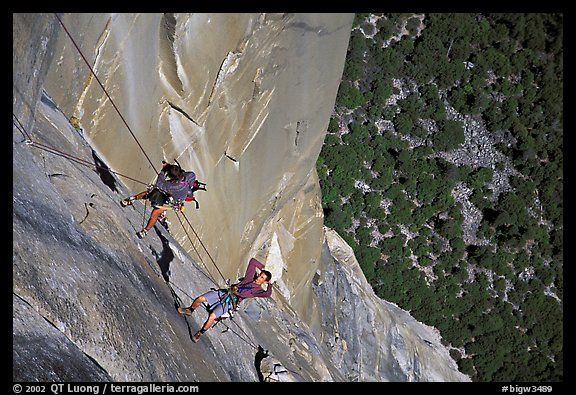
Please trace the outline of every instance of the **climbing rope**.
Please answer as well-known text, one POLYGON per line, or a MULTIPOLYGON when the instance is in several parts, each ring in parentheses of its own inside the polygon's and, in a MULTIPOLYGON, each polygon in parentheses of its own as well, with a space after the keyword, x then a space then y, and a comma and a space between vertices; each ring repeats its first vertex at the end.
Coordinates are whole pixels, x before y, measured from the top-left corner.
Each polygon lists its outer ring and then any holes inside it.
MULTIPOLYGON (((55 16, 58 20, 62 27, 84 61, 92 74, 108 98, 130 133, 138 145, 152 167, 157 174, 157 172, 151 160, 135 135, 129 125, 102 83, 77 44, 58 14, 54 13, 55 16)), ((188 224, 193 231, 195 235, 220 274, 225 281, 225 279, 209 252, 189 221, 184 214, 183 214, 188 224)), ((194 247, 194 244, 186 232, 187 236, 194 247)), ((204 264, 199 254, 199 260, 204 264)), ((143 184, 147 185, 149 184, 145 183, 143 184)))
POLYGON ((231 322, 235 324, 240 331, 242 331, 242 332, 244 336, 233 330, 230 326, 227 325, 222 321, 219 322, 226 327, 226 330, 222 331, 224 333, 228 331, 229 330, 250 346, 255 349, 258 349, 258 347, 254 342, 250 341, 250 336, 242 329, 238 323, 236 323, 231 317, 231 322))
MULTIPOLYGON (((148 183, 137 180, 133 178, 114 171, 106 167, 100 166, 81 158, 69 154, 49 146, 33 141, 28 133, 16 115, 13 113, 16 128, 23 134, 26 144, 42 149, 46 151, 65 158, 85 166, 92 167, 110 172, 117 175, 145 185, 149 185, 148 183)), ((84 55, 57 13, 53 13, 57 19, 91 72, 114 108, 148 161, 153 170, 157 173, 153 163, 136 137, 129 125, 84 55)), ((188 219, 184 213, 181 213, 213 264, 224 281, 226 280, 212 256, 188 219)), ((208 273, 209 272, 185 227, 176 210, 174 211, 192 246, 208 273)), ((231 319, 245 335, 248 340, 244 338, 234 330, 231 331, 252 347, 257 348, 249 339, 247 334, 236 322, 231 319)), ((217 282, 210 276, 211 281, 217 286, 217 282)), ((224 324, 228 330, 230 327, 224 324)), ((171 291, 175 294, 172 288, 171 291)))
MULTIPOLYGON (((226 281, 225 277, 219 269, 214 259, 211 255, 199 236, 186 216, 182 213, 184 218, 198 240, 206 253, 208 256, 223 280, 226 281)), ((179 217, 178 218, 183 228, 185 229, 185 228, 182 222, 179 217)), ((199 255, 196 249, 194 248, 197 254, 199 255)), ((218 284, 213 280, 216 285, 218 284)), ((178 216, 178 214, 175 210, 175 212, 178 216)), ((201 260, 200 256, 199 257, 201 260)))
MULTIPOLYGON (((125 125, 142 152, 147 159, 155 173, 157 173, 156 169, 143 147, 129 125, 121 112, 116 105, 114 101, 98 77, 88 61, 58 14, 54 13, 55 16, 78 52, 85 63, 105 94, 125 125)), ((224 280, 225 279, 212 257, 209 253, 204 244, 184 214, 184 216, 188 224, 198 239, 211 260, 224 280)), ((194 244, 186 232, 187 236, 194 247, 194 244)), ((200 256, 199 256, 200 261, 204 264, 200 256)), ((146 185, 149 184, 141 182, 146 185)))
POLYGON ((66 27, 61 19, 57 13, 54 14, 60 23, 66 33, 91 72, 114 108, 127 128, 134 139, 138 145, 154 171, 158 173, 151 160, 146 153, 144 149, 138 140, 122 114, 116 105, 104 86, 87 60, 66 27))
POLYGON ((31 137, 29 132, 25 128, 20 121, 17 116, 13 113, 13 123, 19 131, 23 134, 24 138, 23 142, 28 145, 33 146, 51 153, 65 158, 85 166, 94 168, 97 170, 103 170, 145 185, 149 184, 120 173, 114 171, 107 167, 97 165, 92 162, 86 160, 41 143, 34 141, 31 137))
MULTIPOLYGON (((177 212, 175 211, 176 216, 180 223, 181 227, 182 227, 196 254, 206 270, 206 273, 203 273, 211 282, 217 286, 218 286, 218 284, 211 275, 207 267, 204 263, 199 252, 194 244, 185 227, 184 224, 181 219, 177 212)), ((182 215, 186 218, 184 214, 182 215)))
MULTIPOLYGON (((242 340, 249 345, 255 349, 258 347, 254 343, 250 341, 250 337, 242 328, 237 322, 233 320, 232 315, 230 315, 230 320, 244 335, 244 337, 237 332, 232 329, 222 321, 216 321, 222 323, 226 328, 225 332, 230 330, 242 340)), ((204 266, 208 274, 202 273, 208 278, 218 287, 217 283, 211 275, 208 269, 201 258, 199 253, 187 232, 185 227, 177 211, 175 211, 177 217, 180 223, 192 245, 193 248, 200 260, 200 261, 204 266)), ((199 236, 197 234, 185 215, 183 215, 186 221, 190 226, 190 228, 194 231, 195 235, 208 255, 221 276, 225 280, 223 275, 216 264, 216 263, 209 253, 199 236)), ((272 284, 268 285, 271 286, 272 284)))
MULTIPOLYGON (((110 172, 119 176, 128 178, 142 184, 147 185, 149 184, 111 170, 107 167, 97 165, 89 161, 35 141, 32 139, 30 134, 23 125, 17 116, 13 112, 13 123, 23 136, 23 142, 29 145, 72 161, 87 167, 104 170, 110 172)), ((176 215, 184 231, 199 259, 208 274, 200 272, 212 281, 214 285, 219 286, 209 272, 199 252, 196 248, 181 219, 177 211, 175 210, 176 215)), ((224 323, 222 323, 226 328, 225 332, 229 330, 246 343, 256 349, 258 348, 251 340, 249 336, 231 316, 231 320, 245 336, 243 336, 224 323)), ((225 282, 225 278, 203 242, 184 213, 182 215, 214 265, 222 278, 225 282)), ((165 281, 170 288, 171 292, 174 296, 176 301, 180 301, 172 286, 169 282, 165 281)), ((175 286, 178 290, 191 299, 194 299, 180 288, 175 286)), ((159 277, 163 277, 154 269, 153 270, 159 277)), ((143 216, 145 220, 146 206, 146 202, 143 216)))
MULTIPOLYGON (((89 161, 35 141, 31 138, 30 134, 23 125, 16 115, 13 112, 13 123, 22 134, 24 138, 23 142, 28 145, 33 146, 51 153, 65 158, 87 167, 103 170, 148 186, 148 183, 141 181, 112 170, 107 167, 97 165, 89 161)), ((206 253, 222 278, 225 282, 225 278, 215 261, 188 219, 184 213, 182 213, 184 218, 203 248, 206 253)), ((175 211, 178 219, 184 231, 199 259, 206 269, 209 272, 207 267, 204 262, 191 237, 188 233, 177 211, 175 211)), ((219 285, 214 278, 210 276, 209 279, 217 286, 219 285)), ((146 202, 145 204, 144 219, 145 223, 146 202)))

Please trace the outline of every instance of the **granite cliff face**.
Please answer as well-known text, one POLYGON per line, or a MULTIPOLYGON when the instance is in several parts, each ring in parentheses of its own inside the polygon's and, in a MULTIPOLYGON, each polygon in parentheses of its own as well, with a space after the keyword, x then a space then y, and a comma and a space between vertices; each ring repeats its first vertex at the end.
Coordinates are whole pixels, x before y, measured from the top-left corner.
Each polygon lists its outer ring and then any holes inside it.
POLYGON ((13 146, 13 340, 14 380, 223 381, 465 381, 434 330, 416 321, 405 311, 377 298, 364 278, 350 248, 333 232, 324 228, 315 163, 321 148, 342 73, 353 14, 112 14, 15 14, 13 20, 14 119, 13 146), (219 324, 195 344, 189 339, 207 317, 203 310, 186 319, 177 314, 176 305, 188 305, 195 296, 242 275, 252 255, 266 263, 275 281, 272 299, 246 301, 233 320, 219 324), (152 184, 163 160, 175 160, 207 184, 208 192, 197 192, 200 210, 188 203, 184 215, 169 214, 170 232, 158 225, 142 241, 135 236, 151 210, 142 203, 122 209, 119 200, 152 184), (259 344, 271 354, 260 361, 256 353, 259 344))

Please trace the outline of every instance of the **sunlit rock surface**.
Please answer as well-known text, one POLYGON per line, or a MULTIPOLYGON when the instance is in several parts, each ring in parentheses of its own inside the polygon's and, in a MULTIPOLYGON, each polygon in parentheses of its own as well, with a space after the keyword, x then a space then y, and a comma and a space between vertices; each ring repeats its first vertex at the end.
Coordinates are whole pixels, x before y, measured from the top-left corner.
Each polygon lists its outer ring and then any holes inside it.
POLYGON ((416 322, 408 313, 375 297, 350 250, 333 232, 324 229, 319 187, 315 167, 340 82, 353 16, 349 14, 65 14, 60 16, 74 43, 53 14, 15 14, 13 20, 13 108, 16 118, 13 136, 13 338, 14 380, 33 380, 36 366, 52 367, 37 380, 198 381, 287 381, 464 381, 433 329, 416 322), (197 295, 242 275, 252 255, 266 263, 275 280, 272 299, 245 301, 233 320, 220 323, 195 344, 189 339, 206 319, 206 311, 197 310, 192 317, 179 317, 175 307, 189 304, 197 295), (208 191, 196 193, 201 209, 188 204, 183 216, 170 213, 170 233, 158 225, 143 241, 136 237, 151 209, 142 202, 123 209, 118 201, 153 182, 163 160, 176 160, 207 184, 208 191), (86 161, 80 162, 41 148, 40 143, 86 161), (269 357, 256 361, 258 345, 269 351, 269 357), (98 173, 84 162, 100 166, 98 173), (46 351, 33 353, 34 344, 46 351), (84 58, 98 76, 93 77, 84 58), (114 174, 100 169, 109 165, 114 174))

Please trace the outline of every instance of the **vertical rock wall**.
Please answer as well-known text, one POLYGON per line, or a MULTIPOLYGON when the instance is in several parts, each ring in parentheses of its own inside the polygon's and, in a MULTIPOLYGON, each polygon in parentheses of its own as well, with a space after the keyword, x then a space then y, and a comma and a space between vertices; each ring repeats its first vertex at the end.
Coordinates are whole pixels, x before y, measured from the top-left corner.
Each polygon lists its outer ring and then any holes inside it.
MULTIPOLYGON (((125 124, 81 57, 68 35, 61 31, 56 55, 44 88, 64 112, 79 119, 86 137, 115 171, 146 183, 153 182, 162 160, 177 160, 185 169, 195 171, 199 179, 208 184, 208 192, 196 193, 201 208, 197 212, 190 203, 185 214, 195 229, 176 232, 178 238, 189 250, 196 231, 212 257, 226 276, 232 278, 242 273, 248 258, 258 252, 266 258, 268 246, 273 246, 275 254, 269 265, 281 289, 294 304, 304 309, 309 296, 309 281, 319 258, 322 235, 321 209, 316 201, 319 193, 314 171, 341 78, 353 14, 68 14, 61 16, 64 24, 124 118, 125 124)), ((126 183, 135 194, 146 186, 127 179, 126 183)))

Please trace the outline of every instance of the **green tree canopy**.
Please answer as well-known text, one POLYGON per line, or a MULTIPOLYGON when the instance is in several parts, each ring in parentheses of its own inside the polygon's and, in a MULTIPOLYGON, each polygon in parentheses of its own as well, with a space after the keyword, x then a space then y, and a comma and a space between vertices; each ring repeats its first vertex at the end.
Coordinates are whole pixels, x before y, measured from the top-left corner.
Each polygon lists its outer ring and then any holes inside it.
POLYGON ((446 120, 438 124, 439 129, 433 136, 433 143, 435 148, 441 151, 448 151, 455 148, 464 143, 464 130, 462 126, 461 122, 449 120, 446 120))

